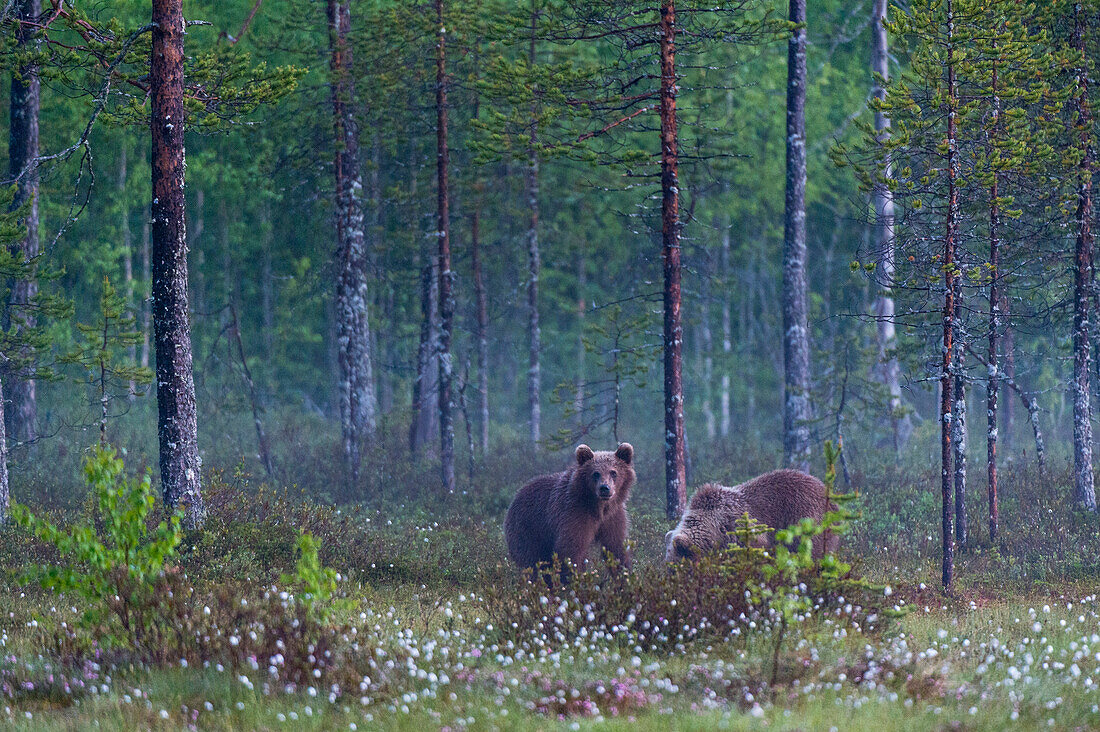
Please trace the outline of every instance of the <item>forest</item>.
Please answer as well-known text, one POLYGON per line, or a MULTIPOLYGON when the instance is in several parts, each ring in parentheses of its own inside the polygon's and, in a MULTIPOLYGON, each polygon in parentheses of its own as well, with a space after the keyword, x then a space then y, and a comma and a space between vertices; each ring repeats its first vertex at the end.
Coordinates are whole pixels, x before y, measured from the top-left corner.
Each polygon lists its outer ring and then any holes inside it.
POLYGON ((1100 535, 1092 436, 1100 390, 1100 292, 1095 279, 1100 7, 1098 0, 323 0, 0 1, 0 345, 0 725, 20 729, 888 729, 1100 728, 1100 535))

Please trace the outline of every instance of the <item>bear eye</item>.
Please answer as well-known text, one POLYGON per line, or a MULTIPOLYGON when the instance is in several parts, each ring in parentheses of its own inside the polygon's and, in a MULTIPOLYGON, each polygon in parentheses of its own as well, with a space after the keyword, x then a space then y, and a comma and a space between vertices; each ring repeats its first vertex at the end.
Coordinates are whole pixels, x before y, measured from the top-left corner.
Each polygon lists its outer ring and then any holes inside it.
POLYGON ((601 476, 599 472, 594 472, 592 475, 593 480, 598 481, 599 481, 601 476))
POLYGON ((612 479, 616 479, 617 477, 617 471, 613 470, 610 473, 610 475, 612 479))

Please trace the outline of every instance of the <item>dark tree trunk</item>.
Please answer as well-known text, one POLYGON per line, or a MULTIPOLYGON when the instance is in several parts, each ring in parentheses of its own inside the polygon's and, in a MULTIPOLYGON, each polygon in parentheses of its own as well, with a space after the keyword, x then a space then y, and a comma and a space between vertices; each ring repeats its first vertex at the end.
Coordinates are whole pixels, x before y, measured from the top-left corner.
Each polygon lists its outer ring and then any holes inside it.
POLYGON ((184 182, 185 157, 184 138, 184 22, 180 0, 153 0, 152 9, 153 30, 150 74, 152 158, 152 243, 151 268, 160 448, 160 468, 165 506, 172 510, 182 506, 188 526, 199 528, 205 518, 201 490, 201 463, 197 443, 197 415, 192 367, 192 352, 188 309, 184 182))
POLYGON ((454 439, 452 392, 453 369, 451 349, 453 318, 455 308, 451 262, 448 177, 449 171, 449 155, 447 113, 446 31, 444 24, 444 0, 434 0, 438 33, 436 69, 437 145, 437 234, 438 240, 440 335, 439 342, 439 417, 440 423, 442 488, 447 493, 453 493, 455 488, 454 439))
MULTIPOLYGON (((128 174, 128 157, 127 152, 128 142, 124 136, 119 149, 119 169, 117 185, 120 213, 120 230, 123 255, 124 293, 126 312, 136 318, 134 297, 135 293, 133 265, 132 236, 130 221, 130 209, 126 189, 128 174)), ((129 363, 135 364, 137 360, 137 346, 133 343, 127 347, 127 356, 129 363)), ((134 401, 137 391, 137 385, 132 379, 128 385, 128 396, 130 403, 134 401)))
MULTIPOLYGON (((875 249, 878 255, 878 274, 880 289, 872 308, 877 324, 878 356, 877 376, 886 390, 888 402, 888 417, 891 426, 895 456, 904 448, 912 429, 910 419, 900 413, 902 405, 899 378, 899 365, 896 353, 895 303, 892 294, 895 271, 895 217, 893 196, 885 185, 879 184, 872 191, 872 202, 875 213, 875 249)), ((888 0, 875 0, 872 21, 872 71, 884 81, 889 79, 889 59, 887 33, 883 23, 887 20, 888 0)), ((885 142, 890 136, 890 119, 881 109, 875 112, 875 129, 880 142, 885 142)), ((876 99, 885 99, 885 85, 876 76, 872 92, 876 99)), ((887 162, 885 176, 891 176, 891 165, 887 162)))
POLYGON ((805 145, 806 45, 806 0, 789 0, 789 21, 800 25, 791 33, 788 46, 787 125, 783 281, 783 310, 785 393, 784 410, 784 449, 786 466, 809 472, 810 442, 809 348, 807 318, 806 244, 805 219, 806 155, 805 145))
MULTIPOLYGON (((1009 301, 1007 294, 1001 287, 999 321, 1003 329, 1003 343, 1001 348, 1004 358, 1004 369, 1000 370, 998 375, 1014 381, 1016 375, 1014 351, 1014 334, 1010 318, 1009 301)), ((1013 450, 1013 427, 1015 423, 1015 410, 1013 400, 1005 399, 1003 406, 1003 413, 1002 426, 1003 432, 1001 442, 1006 452, 1013 450)))
POLYGON ((585 421, 584 415, 586 378, 586 360, 587 352, 584 339, 586 308, 586 292, 587 270, 584 244, 578 248, 577 257, 577 327, 576 358, 577 374, 573 408, 576 415, 578 427, 584 425, 585 421))
POLYGON ((428 261, 421 269, 420 285, 422 319, 419 346, 417 356, 417 375, 413 384, 412 401, 412 417, 410 427, 410 451, 417 453, 427 446, 436 430, 438 413, 434 406, 434 397, 438 388, 438 291, 439 279, 434 252, 427 256, 428 261))
MULTIPOLYGON (((528 327, 529 347, 528 370, 529 433, 532 445, 536 445, 540 438, 541 416, 540 398, 541 384, 540 354, 541 350, 538 301, 540 266, 540 256, 538 234, 539 206, 539 158, 537 146, 538 127, 537 122, 537 100, 532 102, 525 180, 526 198, 529 215, 527 235, 528 261, 528 327)), ((536 62, 537 13, 533 2, 530 23, 531 32, 528 55, 528 67, 533 69, 536 62)))
POLYGON ((702 375, 702 412, 708 439, 712 442, 717 438, 717 422, 713 404, 713 335, 710 316, 710 308, 713 280, 715 275, 713 258, 708 253, 701 291, 700 316, 700 334, 696 341, 700 356, 702 375))
MULTIPOLYGON (((471 252, 473 281, 475 292, 478 387, 478 408, 480 432, 480 449, 482 456, 487 456, 489 448, 489 371, 488 316, 487 293, 481 259, 481 245, 480 228, 485 184, 480 178, 473 185, 473 208, 471 222, 471 252)), ((480 98, 475 86, 473 105, 473 119, 480 119, 480 98)), ((474 67, 480 72, 480 59, 475 56, 474 67)))
POLYGON ((353 113, 355 92, 352 76, 353 63, 351 46, 347 37, 350 30, 350 0, 329 0, 327 6, 329 24, 331 88, 335 145, 334 169, 336 202, 335 211, 337 250, 336 316, 338 333, 339 393, 344 458, 352 484, 357 483, 361 466, 363 443, 375 430, 376 410, 368 306, 369 302, 367 260, 364 232, 363 191, 359 159, 358 126, 353 113))
POLYGON ((272 247, 274 232, 274 226, 270 202, 265 202, 262 208, 262 244, 261 277, 261 300, 262 336, 263 354, 265 359, 272 359, 274 352, 274 342, 275 320, 274 310, 275 304, 275 287, 273 271, 273 260, 272 247))
POLYGON ((952 531, 953 508, 952 499, 953 478, 952 473, 952 432, 954 335, 955 291, 955 256, 957 237, 959 208, 957 182, 959 171, 956 126, 955 70, 953 52, 953 29, 954 17, 952 0, 947 0, 947 68, 948 80, 947 103, 947 148, 948 202, 943 263, 945 295, 943 314, 943 336, 940 415, 941 427, 941 490, 942 584, 945 591, 950 589, 953 581, 953 563, 954 547, 952 531))
POLYGON ((680 237, 676 93, 675 44, 676 22, 674 0, 662 0, 658 33, 661 77, 660 85, 662 223, 662 239, 664 322, 663 326, 666 494, 666 513, 669 518, 678 518, 686 505, 686 484, 682 368, 683 331, 681 313, 681 250, 680 237))
MULTIPOLYGON (((1074 260, 1074 306, 1073 333, 1074 371, 1073 381, 1074 499, 1077 505, 1089 511, 1096 511, 1096 501, 1092 460, 1092 436, 1090 390, 1089 302, 1093 284, 1092 177, 1091 112, 1089 106, 1087 68, 1081 68, 1078 74, 1077 120, 1076 127, 1080 134, 1081 158, 1079 170, 1076 218, 1077 233, 1074 260)), ((1075 3, 1074 47, 1080 54, 1085 54, 1085 26, 1087 19, 1080 3, 1075 3)))
POLYGON ((732 367, 732 342, 731 291, 732 280, 731 259, 731 237, 730 226, 727 225, 722 234, 721 262, 722 290, 722 351, 723 355, 720 403, 720 434, 724 438, 729 436, 731 425, 731 380, 730 371, 732 367))
POLYGON ((274 477, 274 465, 263 421, 264 412, 246 356, 240 331, 240 324, 235 305, 231 302, 229 308, 231 318, 230 331, 235 343, 241 370, 241 375, 248 393, 255 428, 257 435, 258 455, 269 480, 274 477))
POLYGON ((6 430, 4 422, 4 414, 5 409, 2 379, 2 372, 0 372, 0 526, 5 525, 8 521, 10 501, 10 496, 7 447, 6 430))
MULTIPOLYGON (((25 65, 12 74, 10 97, 9 169, 12 178, 19 177, 39 154, 40 81, 37 66, 25 65)), ((10 419, 12 438, 20 442, 31 442, 37 437, 37 415, 36 384, 30 373, 17 371, 9 384, 11 403, 10 419)), ((25 237, 11 248, 29 261, 39 254, 38 172, 32 168, 19 178, 12 208, 28 205, 28 211, 22 223, 26 229, 25 237)), ((15 281, 10 296, 10 320, 17 333, 35 326, 35 318, 30 304, 38 292, 37 280, 30 278, 15 281)), ((21 50, 28 51, 36 31, 33 25, 41 11, 41 0, 22 0, 18 5, 15 18, 18 23, 15 40, 21 50)))
POLYGON ((152 327, 151 290, 151 222, 149 216, 143 216, 141 251, 142 271, 141 327, 142 331, 142 339, 140 355, 140 365, 144 368, 148 368, 150 363, 150 343, 152 327))
POLYGON ((471 238, 472 260, 477 316, 477 331, 479 419, 481 435, 480 442, 480 449, 483 456, 488 454, 489 440, 489 372, 488 319, 487 296, 481 260, 480 245, 480 226, 482 185, 478 184, 475 194, 474 210, 471 225, 471 238))
MULTIPOLYGON (((987 479, 989 537, 991 541, 997 539, 999 519, 997 459, 998 422, 997 418, 999 389, 998 332, 1000 325, 999 310, 1001 300, 999 262, 1000 250, 999 233, 999 174, 994 171, 989 193, 990 209, 989 233, 990 239, 990 283, 989 296, 990 310, 988 327, 987 374, 987 479)), ((992 71, 993 111, 993 129, 996 134, 1000 111, 1000 102, 997 89, 998 71, 995 64, 992 71)))

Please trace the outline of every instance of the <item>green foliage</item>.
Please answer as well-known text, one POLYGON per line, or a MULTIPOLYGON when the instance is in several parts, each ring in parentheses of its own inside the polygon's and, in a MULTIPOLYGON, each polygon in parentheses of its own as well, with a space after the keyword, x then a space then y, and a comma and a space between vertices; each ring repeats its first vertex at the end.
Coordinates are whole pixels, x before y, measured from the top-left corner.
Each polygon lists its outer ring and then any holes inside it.
POLYGON ((153 378, 153 370, 131 363, 123 350, 131 349, 142 341, 142 334, 135 326, 135 317, 131 314, 123 297, 115 289, 106 275, 103 282, 98 321, 91 324, 77 323, 78 339, 73 348, 61 358, 62 362, 80 367, 84 372, 85 382, 97 392, 96 397, 101 407, 100 424, 100 441, 105 444, 109 405, 116 393, 125 390, 137 396, 136 387, 150 384, 153 378))
POLYGON ((156 599, 168 563, 174 558, 182 536, 179 513, 161 522, 150 532, 146 519, 156 503, 148 471, 141 480, 123 476, 123 462, 111 448, 96 447, 84 464, 85 478, 94 497, 98 529, 91 525, 61 527, 37 516, 22 504, 13 504, 11 514, 14 523, 30 532, 37 538, 55 547, 63 559, 62 563, 28 567, 21 574, 21 582, 38 584, 45 589, 78 597, 87 605, 82 619, 87 626, 109 626, 115 635, 106 637, 143 649, 154 625, 162 621, 157 615, 156 599))
POLYGON ((286 585, 295 586, 300 590, 297 599, 304 606, 306 613, 322 623, 328 622, 334 610, 342 609, 349 610, 353 603, 346 599, 334 601, 340 575, 335 569, 323 567, 319 557, 320 542, 307 532, 303 531, 298 538, 296 546, 298 557, 294 575, 283 575, 282 582, 286 585))

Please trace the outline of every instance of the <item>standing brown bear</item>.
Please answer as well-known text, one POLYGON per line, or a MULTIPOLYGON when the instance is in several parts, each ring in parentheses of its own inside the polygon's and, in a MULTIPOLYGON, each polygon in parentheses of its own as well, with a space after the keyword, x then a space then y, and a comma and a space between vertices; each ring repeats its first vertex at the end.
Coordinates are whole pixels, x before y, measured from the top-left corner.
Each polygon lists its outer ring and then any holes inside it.
POLYGON ((509 556, 521 568, 535 568, 541 563, 550 563, 556 555, 562 563, 562 580, 569 581, 569 570, 566 559, 579 568, 585 561, 591 544, 596 540, 625 567, 629 567, 630 557, 626 548, 628 525, 625 505, 636 476, 633 467, 633 447, 628 443, 621 443, 616 450, 595 452, 586 445, 577 446, 575 453, 576 464, 565 471, 533 478, 517 493, 508 511, 504 527, 509 556))
MULTIPOLYGON (((703 485, 694 495, 678 526, 666 534, 666 561, 672 562, 684 558, 693 559, 704 553, 724 547, 731 540, 728 532, 735 531, 737 521, 746 513, 753 519, 771 527, 774 531, 758 536, 757 541, 762 548, 775 545, 774 530, 787 528, 807 517, 820 522, 825 512, 834 508, 827 500, 825 486, 819 479, 797 470, 784 469, 766 473, 735 487, 727 487, 711 483, 703 485)), ((821 534, 813 538, 813 556, 818 559, 826 552, 835 552, 838 541, 836 534, 821 534)))

